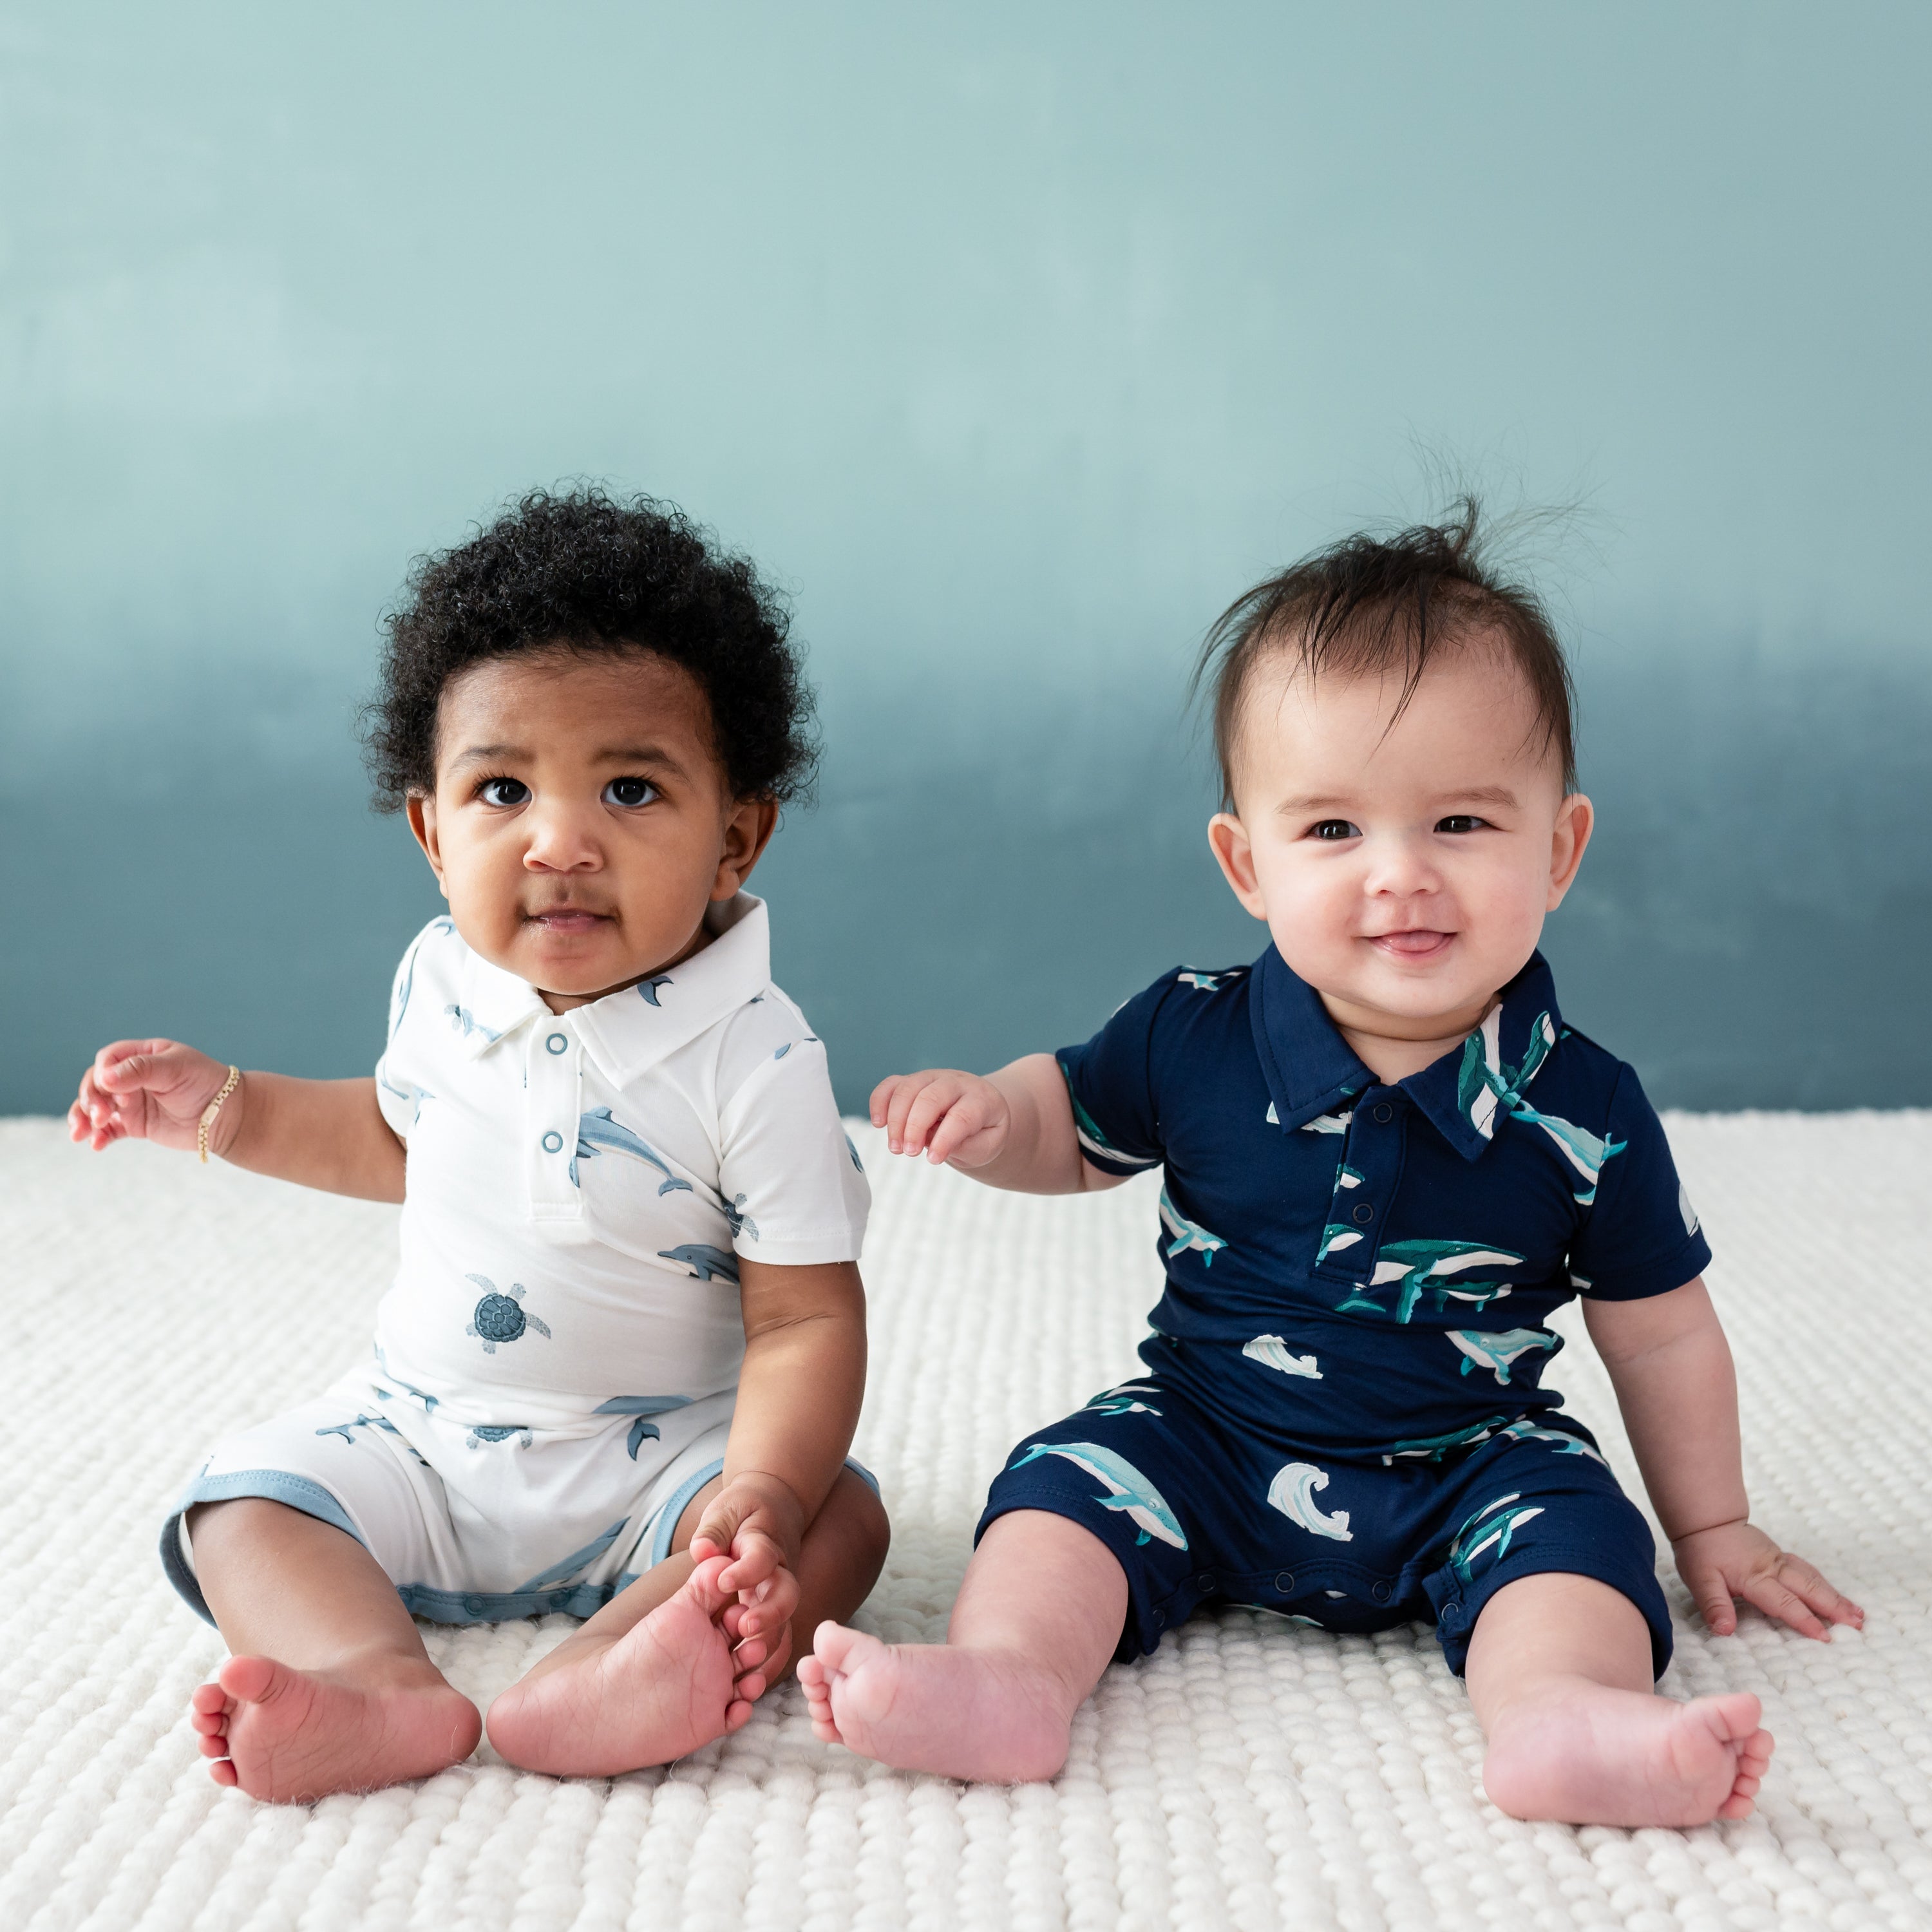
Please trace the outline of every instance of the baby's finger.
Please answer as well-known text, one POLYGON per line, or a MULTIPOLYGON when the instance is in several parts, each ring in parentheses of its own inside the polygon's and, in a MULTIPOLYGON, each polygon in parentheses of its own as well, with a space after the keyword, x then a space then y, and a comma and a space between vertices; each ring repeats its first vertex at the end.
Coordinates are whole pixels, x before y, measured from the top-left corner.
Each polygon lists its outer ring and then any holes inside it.
POLYGON ((895 1075, 887 1076, 879 1082, 873 1090, 868 1102, 868 1118, 874 1127, 884 1126, 886 1122, 887 1112, 892 1096, 905 1076, 895 1075))
POLYGON ((748 1633, 768 1635, 789 1622, 796 1610, 801 1592, 795 1575, 788 1568, 780 1567, 759 1586, 745 1607, 742 1627, 748 1633))
POLYGON ((1814 1566, 1802 1558, 1787 1555, 1781 1560, 1778 1569, 1780 1578, 1801 1598, 1811 1610, 1826 1621, 1856 1627, 1862 1626, 1865 1615, 1862 1607, 1837 1589, 1814 1566))
POLYGON ((935 1080, 921 1090, 909 1109, 901 1138, 904 1152, 916 1154, 927 1148, 933 1131, 960 1102, 962 1097, 957 1084, 949 1079, 935 1080))
POLYGON ((742 1512, 725 1494, 720 1494, 706 1508, 691 1538, 688 1550, 694 1563, 700 1563, 716 1557, 729 1555, 739 1528, 742 1512))
POLYGON ((902 1078, 896 1084, 887 1108, 885 1122, 890 1150, 896 1154, 918 1150, 908 1144, 907 1122, 917 1101, 932 1088, 938 1077, 928 1072, 902 1078))
POLYGON ((719 1588, 742 1598, 780 1570, 784 1554, 775 1540, 754 1530, 740 1534, 733 1546, 734 1562, 719 1575, 719 1588))
POLYGON ((1768 1615, 1785 1622, 1803 1634, 1822 1641, 1828 1637, 1828 1628, 1810 1610, 1805 1602, 1772 1573, 1762 1573, 1745 1579, 1742 1590, 1746 1599, 1768 1615))
POLYGON ((1729 1586, 1721 1574, 1714 1574, 1693 1581, 1690 1585, 1700 1613, 1708 1629, 1715 1635, 1730 1635, 1736 1630, 1737 1619, 1736 1606, 1729 1586))
POLYGON ((988 1110, 978 1096, 963 1095, 948 1111, 929 1140, 928 1159, 935 1164, 952 1159, 966 1144, 986 1131, 989 1124, 988 1110))

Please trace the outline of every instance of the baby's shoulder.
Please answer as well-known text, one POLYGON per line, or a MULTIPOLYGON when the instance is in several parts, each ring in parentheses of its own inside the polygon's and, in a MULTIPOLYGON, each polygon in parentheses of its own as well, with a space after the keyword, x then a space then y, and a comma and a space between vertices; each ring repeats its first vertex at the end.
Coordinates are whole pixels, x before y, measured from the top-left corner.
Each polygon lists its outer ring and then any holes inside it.
POLYGON ((448 915, 440 915, 430 920, 411 940, 398 965, 393 982, 388 1034, 392 1040, 409 1011, 434 991, 451 984, 469 952, 448 915))
POLYGON ((824 1066, 824 1047, 796 1004, 775 984, 769 984, 724 1017, 712 1031, 706 1044, 715 1066, 718 1092, 722 1102, 758 1073, 797 1059, 796 1072, 814 1060, 824 1066))
POLYGON ((1558 1048, 1528 1096, 1532 1106, 1561 1088, 1569 1110, 1608 1115, 1612 1108, 1633 1103, 1648 1106, 1634 1068, 1591 1036, 1564 1023, 1558 1028, 1558 1048))

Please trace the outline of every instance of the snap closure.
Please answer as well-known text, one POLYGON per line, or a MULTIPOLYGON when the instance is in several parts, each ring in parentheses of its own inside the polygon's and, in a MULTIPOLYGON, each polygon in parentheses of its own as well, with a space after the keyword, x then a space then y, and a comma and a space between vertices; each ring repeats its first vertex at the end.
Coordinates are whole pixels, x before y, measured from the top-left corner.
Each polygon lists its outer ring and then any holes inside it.
POLYGON ((466 1595, 463 1600, 463 1607, 466 1613, 474 1617, 482 1617, 488 1607, 484 1598, 477 1595, 466 1595))
POLYGON ((1356 1204, 1352 1211, 1352 1218, 1358 1223, 1366 1224, 1372 1219, 1373 1208, 1370 1204, 1364 1202, 1356 1204))
POLYGON ((567 1050, 568 1044, 568 1037, 560 1033, 554 1033, 548 1036, 545 1042, 547 1050, 554 1055, 561 1054, 567 1050))
POLYGON ((1439 1621, 1445 1625, 1454 1625, 1461 1620, 1462 1608, 1460 1600, 1452 1600, 1444 1606, 1440 1612, 1439 1621))
POLYGON ((541 1144, 545 1151, 553 1154, 560 1151, 562 1145, 562 1137, 554 1130, 550 1130, 543 1136, 541 1144))
POLYGON ((1294 1593, 1295 1580, 1292 1573, 1284 1571, 1278 1574, 1274 1580, 1275 1588, 1279 1594, 1285 1597, 1290 1596, 1294 1593))
POLYGON ((1385 1580, 1376 1582, 1372 1586, 1371 1594, 1378 1603, 1387 1603, 1393 1594, 1391 1586, 1385 1580))
POLYGON ((1203 1573, 1197 1580, 1198 1588, 1204 1592, 1212 1593, 1216 1587, 1216 1580, 1211 1573, 1203 1573))
POLYGON ((1387 1124, 1393 1118, 1394 1109, 1389 1103, 1377 1103, 1372 1112, 1373 1118, 1379 1124, 1387 1124))

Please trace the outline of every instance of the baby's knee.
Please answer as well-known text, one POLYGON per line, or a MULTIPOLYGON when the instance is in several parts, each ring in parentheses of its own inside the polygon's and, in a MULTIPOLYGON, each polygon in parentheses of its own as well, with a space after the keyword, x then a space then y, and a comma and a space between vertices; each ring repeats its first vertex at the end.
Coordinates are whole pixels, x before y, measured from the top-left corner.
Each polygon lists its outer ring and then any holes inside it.
POLYGON ((863 1568, 869 1577, 874 1580, 884 1565, 890 1543, 890 1521, 876 1489, 848 1466, 842 1470, 818 1520, 823 1524, 829 1516, 836 1517, 841 1543, 855 1568, 863 1568))

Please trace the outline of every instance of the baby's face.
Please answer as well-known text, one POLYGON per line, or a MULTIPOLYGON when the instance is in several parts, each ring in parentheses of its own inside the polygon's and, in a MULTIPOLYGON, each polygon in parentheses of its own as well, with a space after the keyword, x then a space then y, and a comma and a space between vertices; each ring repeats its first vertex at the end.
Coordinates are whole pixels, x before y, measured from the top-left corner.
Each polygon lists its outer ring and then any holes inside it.
POLYGON ((753 867, 776 820, 775 805, 734 799, 711 743, 710 710, 702 688, 688 672, 652 652, 631 651, 578 656, 565 651, 485 662, 451 680, 439 709, 435 792, 409 801, 409 817, 442 888, 458 932, 474 951, 538 988, 559 1011, 634 982, 697 950, 708 904, 732 897, 753 867))
POLYGON ((1265 920, 1280 952, 1343 1025, 1397 1037, 1432 1039, 1478 1023, 1494 994, 1523 966, 1536 946, 1544 918, 1567 891, 1589 833, 1590 806, 1580 794, 1564 797, 1556 758, 1544 748, 1528 685, 1508 661, 1479 639, 1433 661, 1400 718, 1390 724, 1398 688, 1393 682, 1326 678, 1313 683, 1282 663, 1257 669, 1240 730, 1234 814, 1216 817, 1210 836, 1232 885, 1249 911, 1265 920))

